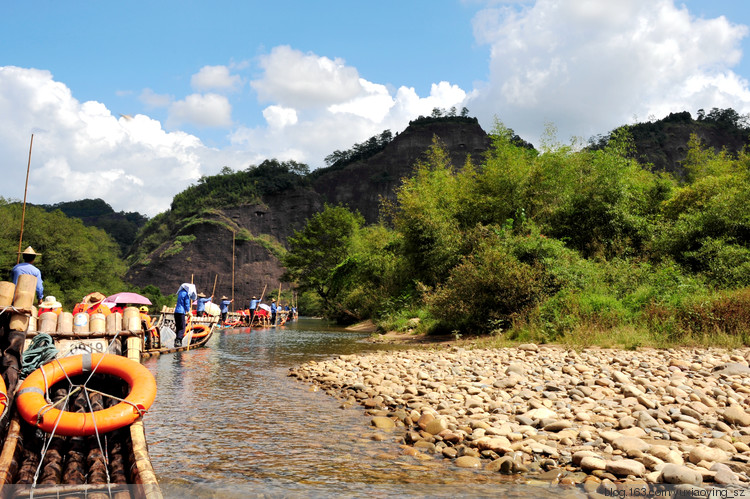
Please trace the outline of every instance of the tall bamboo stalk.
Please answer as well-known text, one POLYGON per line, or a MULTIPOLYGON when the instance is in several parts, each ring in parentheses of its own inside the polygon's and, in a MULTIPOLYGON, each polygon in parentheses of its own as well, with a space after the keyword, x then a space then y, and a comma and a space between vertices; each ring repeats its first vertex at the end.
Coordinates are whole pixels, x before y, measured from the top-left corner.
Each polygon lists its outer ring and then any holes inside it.
POLYGON ((235 277, 235 236, 237 232, 233 231, 232 250, 232 285, 231 290, 232 310, 233 313, 235 309, 234 306, 234 299, 235 277))
POLYGON ((33 143, 33 134, 32 132, 31 137, 26 176, 23 202, 22 209, 22 215, 20 233, 18 250, 17 259, 17 264, 20 263, 20 259, 22 244, 24 228, 26 203, 30 165, 31 155, 33 143))

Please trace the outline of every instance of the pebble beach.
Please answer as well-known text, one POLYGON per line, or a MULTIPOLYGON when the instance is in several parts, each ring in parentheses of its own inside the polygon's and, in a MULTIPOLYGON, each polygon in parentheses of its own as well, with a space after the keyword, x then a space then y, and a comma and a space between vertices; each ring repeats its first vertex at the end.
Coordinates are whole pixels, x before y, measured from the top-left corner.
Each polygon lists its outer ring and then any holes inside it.
POLYGON ((525 344, 513 348, 475 349, 454 346, 426 349, 383 351, 310 362, 290 370, 290 375, 341 400, 343 406, 362 406, 379 438, 397 438, 403 454, 417 460, 443 459, 451 466, 512 475, 530 482, 544 481, 570 487, 592 497, 654 494, 663 487, 705 495, 706 491, 736 497, 750 494, 750 349, 647 349, 631 351, 593 348, 579 351, 557 346, 525 344))

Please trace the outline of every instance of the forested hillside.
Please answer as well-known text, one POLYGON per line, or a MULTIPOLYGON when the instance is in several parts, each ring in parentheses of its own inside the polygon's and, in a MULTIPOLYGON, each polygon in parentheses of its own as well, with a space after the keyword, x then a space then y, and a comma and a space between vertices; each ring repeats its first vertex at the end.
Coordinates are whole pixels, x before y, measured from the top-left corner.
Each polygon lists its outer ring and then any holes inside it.
MULTIPOLYGON (((488 333, 546 341, 600 334, 627 338, 633 345, 686 337, 705 342, 719 334, 746 343, 750 294, 750 219, 748 199, 747 119, 731 110, 714 109, 693 119, 688 112, 672 114, 662 120, 625 126, 591 140, 587 148, 560 144, 551 136, 539 151, 501 124, 488 135, 469 116, 422 116, 401 133, 385 132, 328 158, 329 167, 312 173, 305 164, 268 160, 237 172, 227 168, 217 175, 206 177, 173 198, 171 209, 145 223, 129 252, 127 273, 119 255, 144 217, 134 213, 116 213, 102 200, 86 200, 28 209, 24 242, 45 254, 40 261, 48 292, 72 303, 91 291, 113 292, 137 285, 156 301, 166 301, 182 282, 194 280, 201 290, 236 296, 238 306, 264 289, 305 289, 302 300, 306 313, 323 313, 344 322, 373 317, 385 328, 467 333, 488 333), (101 230, 85 225, 95 222, 106 227, 111 216, 110 235, 122 235, 118 245, 101 230)), ((0 207, 6 273, 15 261, 21 205, 3 201, 0 207)))
POLYGON ((59 210, 69 217, 80 219, 86 226, 98 227, 110 235, 120 247, 120 254, 123 258, 129 251, 139 231, 146 223, 148 217, 136 212, 115 212, 110 205, 101 199, 85 199, 83 200, 57 203, 52 205, 39 205, 49 212, 59 210))
POLYGON ((609 134, 590 139, 590 149, 600 149, 605 147, 612 135, 627 132, 633 139, 634 148, 629 153, 629 157, 636 160, 646 167, 655 171, 669 171, 679 178, 683 178, 686 173, 683 163, 687 156, 689 140, 693 134, 700 142, 716 151, 725 150, 731 154, 736 154, 750 143, 750 121, 747 116, 740 115, 733 109, 719 109, 715 108, 707 113, 702 109, 698 110, 695 120, 688 111, 671 113, 663 119, 619 127, 609 134))
POLYGON ((540 341, 571 340, 584 345, 595 336, 599 343, 666 345, 673 341, 701 343, 749 344, 750 338, 750 156, 746 152, 715 151, 693 134, 687 145, 680 175, 655 171, 635 161, 637 146, 627 128, 614 131, 603 146, 580 151, 560 144, 539 152, 513 144, 511 131, 500 126, 493 133, 493 145, 483 159, 455 165, 438 142, 432 145, 428 157, 419 162, 414 176, 403 181, 389 210, 391 223, 367 225, 360 217, 341 207, 329 206, 290 240, 290 250, 285 259, 289 279, 318 296, 325 314, 345 321, 373 317, 386 328, 467 334, 489 334, 540 341))
MULTIPOLYGON (((392 138, 387 131, 346 151, 337 151, 329 157, 330 167, 311 173, 306 165, 290 161, 267 160, 239 171, 226 168, 217 175, 201 178, 198 183, 175 196, 170 210, 151 219, 139 236, 128 258, 129 268, 126 279, 137 285, 155 284, 166 293, 174 293, 180 283, 194 279, 200 288, 210 293, 217 281, 216 293, 239 296, 245 304, 254 293, 258 295, 265 289, 278 289, 283 272, 281 261, 285 253, 288 238, 304 227, 307 220, 322 209, 324 203, 342 204, 362 213, 368 223, 380 217, 381 199, 393 199, 402 178, 411 175, 416 160, 423 154, 435 136, 440 137, 454 159, 461 162, 470 154, 481 155, 490 144, 490 139, 474 118, 448 117, 423 119, 392 138), (235 289, 230 288, 234 276, 235 289)), ((283 282, 283 289, 289 290, 291 283, 283 282)))
MULTIPOLYGON (((87 227, 78 218, 70 218, 59 210, 48 212, 40 207, 28 205, 26 209, 23 238, 23 248, 30 245, 41 255, 35 263, 42 271, 45 295, 53 295, 69 309, 87 294, 94 291, 110 294, 130 288, 123 280, 126 267, 119 255, 119 248, 106 232, 95 227, 87 227)), ((22 213, 22 205, 0 199, 0 266, 3 280, 9 280, 11 268, 16 264, 22 213)))

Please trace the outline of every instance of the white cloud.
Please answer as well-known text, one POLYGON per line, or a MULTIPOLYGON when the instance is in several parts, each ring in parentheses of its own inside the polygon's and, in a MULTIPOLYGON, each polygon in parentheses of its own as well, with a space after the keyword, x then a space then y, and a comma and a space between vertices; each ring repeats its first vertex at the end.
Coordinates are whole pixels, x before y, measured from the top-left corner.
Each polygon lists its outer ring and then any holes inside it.
POLYGON ((210 94, 192 94, 188 96, 183 100, 172 103, 169 109, 169 117, 166 124, 171 128, 187 123, 202 127, 228 127, 232 125, 231 114, 231 105, 226 97, 218 94, 208 93, 210 94))
POLYGON ((168 208, 173 196, 204 175, 216 174, 224 165, 237 170, 270 158, 293 159, 317 167, 335 149, 347 149, 387 129, 400 133, 414 117, 431 114, 433 108, 467 107, 488 130, 496 116, 530 142, 537 144, 547 122, 555 123, 561 139, 604 133, 636 117, 662 116, 675 111, 732 107, 740 113, 750 112, 749 84, 729 69, 740 60, 739 42, 749 31, 724 19, 696 19, 669 0, 633 0, 603 4, 593 0, 539 0, 534 3, 498 3, 477 13, 474 22, 476 40, 490 46, 489 79, 468 90, 444 80, 431 85, 429 95, 419 95, 413 86, 395 87, 368 80, 342 60, 296 50, 284 45, 259 58, 259 73, 251 84, 263 106, 263 125, 249 126, 232 120, 233 105, 249 99, 240 92, 214 93, 241 87, 242 79, 231 74, 245 63, 203 67, 190 81, 197 93, 178 98, 144 89, 139 97, 147 109, 168 110, 166 125, 144 114, 116 117, 101 102, 78 102, 69 88, 46 71, 7 66, 0 69, 0 149, 8 171, 3 196, 21 199, 30 133, 35 134, 29 202, 49 203, 101 196, 117 210, 136 211, 153 215, 168 208), (226 149, 208 148, 195 136, 176 129, 182 125, 215 128, 232 142, 226 149))
POLYGON ((115 118, 103 104, 92 101, 82 103, 73 98, 70 90, 47 71, 6 66, 0 68, 0 115, 10 118, 0 120, 0 150, 4 151, 5 179, 2 197, 22 200, 30 136, 34 134, 28 195, 28 202, 39 204, 101 197, 117 210, 136 211, 152 216, 168 208, 172 197, 203 175, 216 173, 224 164, 237 169, 246 163, 243 154, 231 151, 217 151, 206 148, 197 137, 181 132, 166 132, 159 122, 143 115, 115 118))
POLYGON ((740 113, 750 110, 747 84, 729 69, 740 59, 739 41, 748 34, 747 27, 732 24, 723 17, 708 20, 692 17, 686 9, 675 7, 673 0, 632 0, 624 2, 600 2, 596 0, 539 0, 532 4, 508 5, 482 10, 474 18, 476 40, 491 46, 490 80, 473 94, 467 106, 478 114, 483 124, 490 125, 494 115, 527 139, 537 143, 545 122, 554 122, 563 141, 574 135, 587 137, 629 122, 634 115, 662 117, 670 112, 717 107, 732 107, 740 113))
POLYGON ((287 108, 280 106, 273 105, 263 109, 263 115, 270 127, 279 129, 287 126, 296 124, 298 120, 297 114, 295 110, 291 108, 287 108))
POLYGON ((287 107, 273 105, 266 108, 263 113, 269 126, 256 128, 240 127, 230 135, 234 148, 252 151, 254 155, 253 164, 272 157, 282 160, 292 159, 309 164, 313 168, 323 165, 323 159, 336 149, 348 149, 353 145, 389 129, 394 132, 401 131, 407 126, 409 121, 420 115, 429 115, 435 107, 447 109, 461 104, 466 97, 466 93, 457 86, 446 82, 432 85, 430 96, 420 97, 413 88, 402 87, 396 90, 395 95, 390 95, 385 86, 372 83, 361 78, 359 82, 362 91, 337 105, 325 106, 321 103, 316 107, 308 107, 303 114, 287 107))
POLYGON ((237 75, 231 75, 228 66, 203 66, 200 71, 191 77, 191 87, 198 91, 213 90, 233 90, 239 87, 242 82, 241 77, 237 75))
POLYGON ((340 59, 333 60, 310 53, 305 54, 283 45, 275 48, 260 61, 265 73, 250 84, 258 91, 260 100, 270 100, 275 103, 262 110, 269 127, 239 127, 230 134, 233 147, 253 151, 256 163, 265 158, 292 159, 307 163, 314 168, 322 165, 324 158, 336 149, 348 149, 353 145, 390 128, 394 132, 403 130, 410 120, 420 115, 429 115, 435 107, 447 109, 453 106, 460 106, 467 97, 466 92, 457 86, 444 81, 431 86, 430 96, 420 97, 413 88, 400 87, 392 94, 385 85, 374 83, 359 77, 356 68, 346 66, 340 59))
POLYGON ((288 46, 280 46, 272 49, 271 53, 260 58, 260 65, 264 72, 263 77, 251 82, 251 86, 256 90, 261 101, 275 102, 285 107, 302 108, 325 106, 345 102, 355 97, 362 91, 357 70, 352 67, 345 66, 343 60, 317 56, 311 53, 305 54, 288 46))
POLYGON ((374 122, 382 122, 394 104, 394 101, 385 86, 372 83, 360 78, 359 80, 362 90, 361 95, 354 98, 347 102, 332 105, 328 109, 333 113, 348 113, 367 118, 374 122))

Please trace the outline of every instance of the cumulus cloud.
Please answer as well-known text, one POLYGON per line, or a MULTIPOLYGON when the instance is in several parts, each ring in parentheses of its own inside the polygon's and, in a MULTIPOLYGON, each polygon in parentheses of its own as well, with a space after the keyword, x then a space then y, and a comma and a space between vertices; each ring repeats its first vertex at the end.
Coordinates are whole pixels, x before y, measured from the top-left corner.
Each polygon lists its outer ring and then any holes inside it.
POLYGON ((375 84, 360 78, 359 81, 361 88, 360 94, 347 102, 331 105, 328 110, 334 113, 348 113, 367 118, 375 122, 382 122, 394 104, 394 100, 384 85, 375 84))
POLYGON ((407 126, 409 121, 420 115, 429 115, 435 107, 447 109, 453 106, 458 106, 466 99, 466 93, 456 85, 444 82, 432 85, 430 95, 421 98, 412 87, 399 87, 392 96, 384 86, 360 79, 361 92, 338 104, 305 109, 305 113, 298 113, 294 109, 281 106, 268 106, 263 113, 269 127, 239 127, 230 135, 233 147, 253 151, 256 164, 266 158, 273 157, 283 160, 293 159, 315 167, 322 166, 324 158, 336 149, 349 149, 352 145, 380 133, 384 130, 401 131, 407 126))
POLYGON ((129 118, 113 116, 103 104, 94 101, 78 102, 65 85, 54 80, 51 72, 7 66, 0 68, 0 115, 12 118, 0 120, 0 150, 4 151, 5 177, 3 197, 22 200, 30 136, 34 134, 28 201, 39 204, 98 197, 107 201, 115 210, 136 211, 152 216, 168 208, 173 196, 188 186, 202 175, 216 173, 221 166, 240 167, 246 160, 239 154, 207 149, 197 137, 181 132, 166 132, 159 122, 141 114, 129 118))
POLYGON ((231 75, 228 67, 222 65, 218 66, 203 66, 198 73, 194 74, 191 78, 191 84, 192 88, 199 91, 214 90, 233 90, 239 87, 242 82, 241 77, 237 75, 231 75))
POLYGON ((729 69, 740 60, 739 41, 748 34, 747 27, 730 23, 726 18, 700 19, 694 17, 683 7, 676 7, 672 0, 632 0, 625 2, 599 2, 595 0, 538 0, 532 4, 503 5, 484 9, 474 17, 474 30, 477 41, 491 46, 490 79, 472 94, 468 107, 477 111, 483 123, 491 123, 494 114, 527 139, 537 143, 544 122, 556 124, 562 140, 574 135, 586 137, 596 133, 604 133, 621 124, 630 122, 633 116, 663 116, 669 112, 687 110, 693 112, 699 108, 729 107, 746 112, 750 106, 747 84, 729 69))
POLYGON ((273 105, 263 109, 263 115, 270 127, 278 129, 283 128, 289 125, 293 125, 297 123, 298 119, 296 111, 291 108, 287 108, 280 106, 273 105))
POLYGON ((170 127, 175 127, 186 123, 195 125, 201 127, 228 127, 232 125, 231 114, 232 107, 228 99, 224 96, 212 93, 207 94, 192 94, 188 96, 183 100, 172 103, 169 109, 169 116, 166 124, 170 127))
POLYGON ((474 17, 475 40, 490 47, 488 79, 467 90, 447 80, 433 83, 428 95, 420 95, 413 87, 385 85, 367 78, 343 60, 279 45, 258 59, 251 87, 264 106, 262 125, 239 124, 232 119, 233 105, 250 99, 240 91, 243 80, 234 74, 242 65, 205 66, 191 78, 193 94, 175 97, 144 89, 139 97, 146 109, 168 110, 166 125, 144 114, 117 118, 100 101, 78 102, 69 88, 46 71, 8 66, 0 68, 0 146, 8 170, 3 197, 22 198, 30 132, 35 134, 29 193, 31 203, 49 203, 101 196, 117 210, 136 211, 152 215, 169 207, 172 197, 203 175, 216 174, 224 165, 237 170, 270 158, 293 159, 317 168, 331 152, 348 148, 388 129, 399 133, 417 116, 431 114, 433 108, 467 107, 488 130, 496 116, 527 140, 537 144, 547 122, 555 124, 563 141, 574 135, 586 138, 639 118, 660 117, 675 111, 732 107, 740 113, 750 112, 749 83, 730 70, 741 58, 739 43, 748 33, 747 27, 733 24, 724 18, 698 19, 671 0, 634 0, 604 3, 593 0, 538 0, 534 2, 491 2, 474 17), (231 145, 222 149, 208 148, 198 137, 178 130, 184 124, 212 129, 205 133, 226 133, 231 145))
POLYGON ((352 67, 345 66, 344 61, 340 59, 331 59, 310 53, 305 54, 288 46, 280 46, 272 49, 271 53, 260 58, 260 65, 264 72, 262 78, 252 81, 251 85, 257 92, 260 100, 274 102, 286 107, 301 108, 324 106, 345 102, 355 97, 362 91, 357 70, 352 67))

